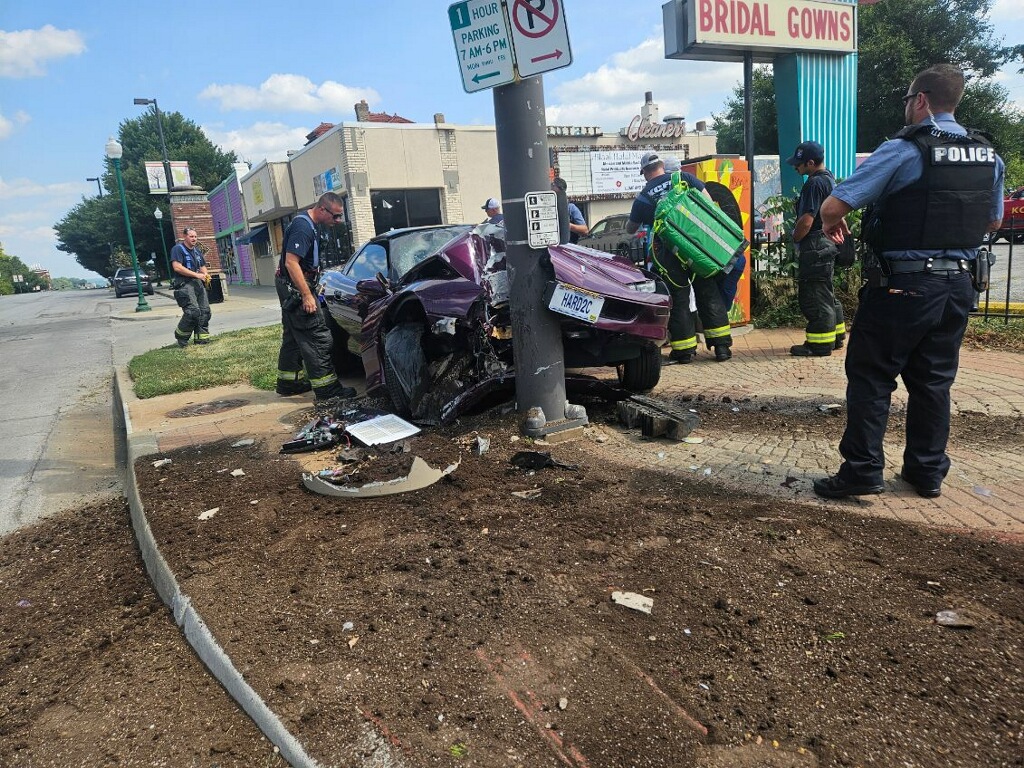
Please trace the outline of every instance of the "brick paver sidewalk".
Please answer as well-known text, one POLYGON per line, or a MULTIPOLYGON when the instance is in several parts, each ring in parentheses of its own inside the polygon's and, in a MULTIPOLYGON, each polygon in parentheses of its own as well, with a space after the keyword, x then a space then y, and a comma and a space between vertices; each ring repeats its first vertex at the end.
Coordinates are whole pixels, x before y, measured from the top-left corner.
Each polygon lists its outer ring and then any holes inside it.
MULTIPOLYGON (((776 497, 854 508, 866 513, 911 522, 986 532, 1024 539, 1024 468, 1017 452, 995 443, 980 450, 954 444, 948 448, 953 464, 940 499, 920 499, 909 485, 895 477, 902 462, 902 441, 886 442, 888 488, 883 495, 833 502, 818 499, 811 488, 811 480, 835 472, 841 461, 837 447, 846 419, 836 419, 836 434, 826 439, 797 429, 788 434, 756 434, 729 432, 700 427, 692 434, 705 438, 700 444, 645 441, 634 434, 619 433, 604 446, 626 460, 698 477, 701 482, 719 483, 776 497)), ((702 354, 693 365, 665 367, 655 396, 667 399, 701 395, 716 401, 727 395, 737 401, 746 397, 806 399, 845 404, 844 351, 827 358, 791 358, 788 347, 802 341, 803 332, 796 329, 754 330, 736 337, 732 362, 716 364, 710 354, 702 354)), ((1024 354, 963 349, 959 375, 952 392, 954 412, 980 412, 992 416, 1017 416, 1024 412, 1024 354)), ((893 407, 905 405, 907 392, 901 384, 893 396, 893 407)))

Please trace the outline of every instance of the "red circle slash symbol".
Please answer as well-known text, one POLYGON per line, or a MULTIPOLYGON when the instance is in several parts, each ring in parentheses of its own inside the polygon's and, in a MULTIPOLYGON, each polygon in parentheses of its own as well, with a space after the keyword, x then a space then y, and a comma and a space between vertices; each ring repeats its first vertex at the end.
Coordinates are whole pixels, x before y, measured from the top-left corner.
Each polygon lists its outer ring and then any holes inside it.
POLYGON ((545 36, 554 28, 559 16, 559 0, 515 0, 512 15, 513 21, 520 33, 527 37, 538 38, 545 36), (550 3, 551 9, 549 13, 543 13, 550 3), (535 29, 535 17, 541 22, 535 29))

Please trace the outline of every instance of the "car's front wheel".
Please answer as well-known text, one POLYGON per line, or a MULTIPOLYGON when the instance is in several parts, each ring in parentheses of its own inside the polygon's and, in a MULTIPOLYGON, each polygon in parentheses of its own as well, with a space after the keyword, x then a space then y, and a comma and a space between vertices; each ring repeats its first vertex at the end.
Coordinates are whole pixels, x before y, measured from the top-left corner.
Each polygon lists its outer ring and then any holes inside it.
POLYGON ((383 370, 386 389, 398 415, 405 417, 411 416, 413 405, 419 398, 429 384, 429 374, 426 357, 421 344, 423 329, 421 324, 413 322, 400 324, 388 331, 384 340, 383 370))
POLYGON ((639 356, 625 361, 617 366, 619 382, 624 389, 634 392, 645 392, 654 388, 660 380, 661 364, 661 356, 660 349, 656 346, 650 345, 642 348, 639 356))
POLYGON ((155 294, 155 290, 153 286, 151 285, 144 290, 146 294, 151 296, 155 294))

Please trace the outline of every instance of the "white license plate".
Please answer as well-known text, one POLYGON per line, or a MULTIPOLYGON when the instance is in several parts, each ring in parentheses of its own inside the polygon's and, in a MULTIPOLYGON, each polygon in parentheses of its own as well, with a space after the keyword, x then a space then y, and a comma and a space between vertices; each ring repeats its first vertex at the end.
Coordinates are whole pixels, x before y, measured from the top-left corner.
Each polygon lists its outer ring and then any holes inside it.
POLYGON ((590 323, 594 323, 598 320, 604 301, 603 297, 573 289, 566 285, 559 283, 555 288, 548 306, 552 311, 590 323))

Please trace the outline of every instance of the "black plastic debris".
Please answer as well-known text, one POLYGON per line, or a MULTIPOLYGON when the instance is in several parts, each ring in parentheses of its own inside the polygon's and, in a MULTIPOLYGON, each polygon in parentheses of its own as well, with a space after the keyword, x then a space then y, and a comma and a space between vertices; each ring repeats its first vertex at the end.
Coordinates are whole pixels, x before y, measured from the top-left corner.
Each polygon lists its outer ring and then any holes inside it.
POLYGON ((578 469, 577 465, 564 463, 554 459, 549 452, 533 451, 519 451, 511 457, 510 463, 519 468, 530 470, 537 470, 545 468, 560 468, 574 471, 578 469))

